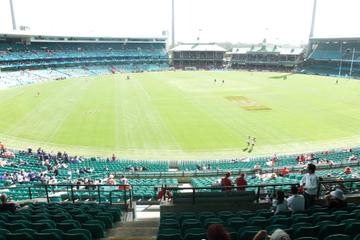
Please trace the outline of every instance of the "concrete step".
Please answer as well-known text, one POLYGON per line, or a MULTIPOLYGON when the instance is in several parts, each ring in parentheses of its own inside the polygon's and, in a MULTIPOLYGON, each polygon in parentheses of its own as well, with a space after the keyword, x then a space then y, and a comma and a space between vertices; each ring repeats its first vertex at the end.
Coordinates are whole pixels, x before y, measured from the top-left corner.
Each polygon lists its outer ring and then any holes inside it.
POLYGON ((107 238, 105 239, 112 240, 150 240, 156 239, 157 234, 159 225, 159 220, 158 218, 154 218, 152 219, 140 220, 136 221, 122 222, 119 223, 107 232, 107 238))

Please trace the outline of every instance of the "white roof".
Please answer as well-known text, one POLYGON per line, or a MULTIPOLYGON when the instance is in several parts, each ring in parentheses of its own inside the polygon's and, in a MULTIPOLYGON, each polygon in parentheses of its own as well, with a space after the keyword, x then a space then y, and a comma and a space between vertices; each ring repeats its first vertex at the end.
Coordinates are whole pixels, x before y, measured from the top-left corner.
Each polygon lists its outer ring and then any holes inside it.
POLYGON ((260 52, 263 53, 272 53, 286 55, 299 55, 305 49, 301 48, 291 48, 275 46, 266 46, 265 48, 260 46, 256 46, 252 47, 249 47, 233 48, 230 53, 231 54, 243 54, 260 52))
POLYGON ((194 44, 182 44, 175 47, 170 50, 173 51, 195 51, 209 51, 222 52, 226 52, 226 50, 218 45, 216 44, 211 43, 207 44, 196 43, 194 44))

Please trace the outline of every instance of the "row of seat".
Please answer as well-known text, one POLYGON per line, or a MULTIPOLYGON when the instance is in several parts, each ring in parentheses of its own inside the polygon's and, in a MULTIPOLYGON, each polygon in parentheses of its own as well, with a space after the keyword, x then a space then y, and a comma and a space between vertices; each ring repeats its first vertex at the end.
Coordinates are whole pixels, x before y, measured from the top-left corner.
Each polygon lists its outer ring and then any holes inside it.
POLYGON ((347 209, 331 212, 323 208, 314 208, 307 212, 293 214, 289 212, 278 215, 275 215, 267 210, 263 209, 254 212, 248 211, 243 211, 233 212, 229 211, 211 212, 201 212, 197 214, 193 212, 184 212, 180 214, 172 213, 162 213, 158 235, 158 240, 165 240, 170 238, 192 240, 197 239, 201 237, 206 238, 206 231, 209 225, 214 224, 223 224, 234 240, 240 240, 247 239, 261 229, 265 229, 270 233, 278 228, 283 229, 293 238, 316 236, 323 239, 330 235, 339 233, 354 237, 359 233, 360 225, 360 205, 352 205, 347 209))
POLYGON ((23 229, 33 229, 28 231, 41 233, 42 230, 49 229, 66 233, 74 229, 80 229, 87 230, 93 238, 100 238, 105 236, 105 230, 113 227, 113 223, 121 220, 121 208, 108 205, 84 204, 49 204, 30 204, 27 209, 22 209, 14 213, 8 212, 0 212, 0 228, 4 229, 12 233, 17 233, 16 231, 23 229))

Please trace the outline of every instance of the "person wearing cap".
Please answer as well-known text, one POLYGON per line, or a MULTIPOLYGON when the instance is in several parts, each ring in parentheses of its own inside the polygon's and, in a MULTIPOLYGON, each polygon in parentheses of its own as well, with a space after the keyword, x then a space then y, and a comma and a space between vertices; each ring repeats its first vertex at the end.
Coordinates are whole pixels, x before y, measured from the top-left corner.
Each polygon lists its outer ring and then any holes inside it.
POLYGON ((305 209, 306 209, 315 204, 315 200, 318 190, 319 182, 319 178, 315 175, 316 167, 314 164, 310 163, 309 165, 308 163, 307 169, 308 173, 305 174, 302 179, 300 183, 300 188, 301 186, 304 190, 305 205, 305 209))
POLYGON ((241 173, 236 179, 237 192, 238 191, 245 191, 245 186, 247 186, 247 182, 245 178, 245 174, 243 173, 241 173))
POLYGON ((107 178, 106 184, 111 185, 115 185, 116 183, 116 181, 114 179, 114 175, 110 174, 112 175, 109 175, 108 180, 107 178))
POLYGON ((284 231, 281 229, 277 229, 270 235, 269 236, 266 230, 261 230, 254 236, 253 240, 261 240, 265 239, 276 240, 289 240, 291 239, 289 235, 284 231))
POLYGON ((231 173, 229 172, 227 172, 224 178, 221 179, 221 186, 224 187, 223 191, 229 191, 233 190, 231 188, 232 185, 233 187, 233 183, 231 179, 230 178, 231 173))
POLYGON ((326 201, 327 201, 327 205, 329 209, 340 209, 345 208, 347 207, 347 203, 346 198, 342 190, 338 188, 334 191, 330 192, 330 194, 325 197, 326 201))

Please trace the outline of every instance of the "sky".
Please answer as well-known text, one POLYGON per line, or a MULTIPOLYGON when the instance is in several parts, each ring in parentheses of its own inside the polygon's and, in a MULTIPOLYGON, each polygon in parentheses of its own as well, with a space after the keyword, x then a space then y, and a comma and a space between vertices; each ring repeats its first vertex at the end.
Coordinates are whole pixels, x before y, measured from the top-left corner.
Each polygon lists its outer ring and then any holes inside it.
MULTIPOLYGON (((175 42, 225 42, 260 43, 265 37, 270 43, 299 45, 307 43, 309 37, 313 4, 313 0, 175 0, 175 42)), ((29 33, 52 35, 142 37, 162 36, 162 31, 167 31, 171 37, 171 0, 13 0, 17 26, 24 25, 30 28, 29 33)), ((360 21, 360 0, 318 0, 314 37, 360 37, 360 29, 358 25, 360 21)), ((11 32, 12 30, 9 0, 0 0, 0 33, 11 32)))

